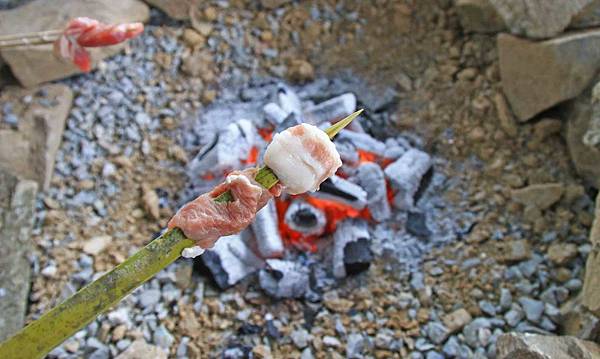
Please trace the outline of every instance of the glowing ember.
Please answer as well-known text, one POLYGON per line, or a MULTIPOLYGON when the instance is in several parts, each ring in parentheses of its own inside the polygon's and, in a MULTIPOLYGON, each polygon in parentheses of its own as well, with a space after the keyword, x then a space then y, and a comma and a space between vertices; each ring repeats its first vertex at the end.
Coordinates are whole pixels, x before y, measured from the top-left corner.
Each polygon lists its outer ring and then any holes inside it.
POLYGON ((266 142, 270 142, 272 140, 273 134, 273 129, 271 128, 260 128, 257 130, 259 134, 266 142))
POLYGON ((257 147, 255 146, 254 146, 250 149, 247 159, 243 162, 246 164, 256 164, 259 152, 257 147))

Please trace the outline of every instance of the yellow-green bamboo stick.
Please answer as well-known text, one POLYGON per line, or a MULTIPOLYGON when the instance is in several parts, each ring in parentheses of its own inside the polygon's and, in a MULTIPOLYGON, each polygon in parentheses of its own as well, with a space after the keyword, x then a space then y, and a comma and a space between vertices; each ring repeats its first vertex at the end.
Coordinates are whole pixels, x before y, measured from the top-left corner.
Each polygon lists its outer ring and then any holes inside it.
MULTIPOLYGON (((193 246, 195 242, 187 238, 180 229, 176 228, 167 231, 118 266, 95 281, 87 285, 62 303, 50 310, 37 320, 32 322, 12 337, 0 344, 0 358, 22 359, 42 358, 53 349, 93 320, 99 315, 111 308, 136 288, 151 278, 157 273, 176 260, 184 249, 193 246)), ((264 165, 258 172, 255 180, 268 189, 275 185, 278 180, 274 173, 264 165)), ((324 131, 332 138, 363 111, 359 110, 324 131)), ((225 202, 233 200, 230 192, 226 192, 214 200, 218 202, 225 202)))

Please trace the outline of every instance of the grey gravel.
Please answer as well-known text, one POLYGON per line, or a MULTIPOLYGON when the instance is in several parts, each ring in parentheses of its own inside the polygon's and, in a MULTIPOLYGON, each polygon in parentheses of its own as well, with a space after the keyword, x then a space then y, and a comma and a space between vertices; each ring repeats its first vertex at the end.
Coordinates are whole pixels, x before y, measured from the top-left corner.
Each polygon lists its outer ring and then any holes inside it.
POLYGON ((544 311, 544 303, 540 301, 525 297, 520 297, 519 302, 523 309, 528 320, 536 323, 539 322, 544 311))

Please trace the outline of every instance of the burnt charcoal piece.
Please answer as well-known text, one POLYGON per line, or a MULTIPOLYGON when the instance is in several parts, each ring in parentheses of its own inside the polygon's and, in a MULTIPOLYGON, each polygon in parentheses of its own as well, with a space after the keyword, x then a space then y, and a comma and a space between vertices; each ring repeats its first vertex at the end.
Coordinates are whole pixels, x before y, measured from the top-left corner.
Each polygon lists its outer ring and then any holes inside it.
POLYGON ((354 242, 351 242, 346 245, 344 249, 344 264, 346 275, 351 275, 360 273, 368 269, 373 259, 373 254, 370 248, 370 244, 369 240, 365 238, 361 238, 354 242))
POLYGON ((278 220, 274 201, 270 201, 265 207, 258 211, 256 217, 251 226, 256 239, 259 252, 263 258, 272 258, 282 256, 284 249, 283 242, 280 235, 278 224, 278 220))
POLYGON ((247 276, 261 268, 264 264, 263 260, 257 257, 247 245, 241 235, 247 234, 243 232, 240 234, 222 237, 218 240, 213 248, 205 252, 201 257, 204 263, 209 269, 215 281, 220 288, 225 289, 235 284, 247 276))
POLYGON ((424 213, 416 212, 409 212, 407 217, 406 228, 407 232, 415 236, 422 238, 426 238, 430 236, 431 232, 427 226, 426 221, 426 216, 424 213))
POLYGON ((243 323, 241 327, 238 330, 238 334, 241 335, 251 335, 258 334, 262 333, 263 329, 261 326, 248 323, 243 323))
POLYGON ((262 269, 259 274, 259 280, 261 288, 270 295, 277 298, 298 298, 303 297, 307 290, 309 278, 308 273, 308 269, 299 264, 294 262, 275 259, 270 259, 266 261, 267 263, 267 268, 262 269))
POLYGON ((300 200, 296 200, 289 206, 285 214, 284 219, 285 223, 292 229, 305 235, 320 235, 325 231, 326 221, 326 215, 320 210, 305 202, 300 200))
POLYGON ((367 222, 361 219, 347 219, 338 225, 337 229, 333 237, 333 273, 336 278, 342 278, 348 275, 360 272, 368 268, 370 263, 373 259, 373 255, 370 249, 370 235, 368 229, 367 222))
POLYGON ((209 269, 216 284, 222 289, 229 287, 229 277, 227 273, 221 264, 221 259, 220 261, 219 255, 211 251, 207 251, 202 255, 202 259, 207 268, 209 269))
POLYGON ((336 175, 333 175, 322 183, 319 190, 311 195, 313 196, 342 203, 351 206, 356 209, 361 210, 367 205, 367 192, 360 186, 336 175))

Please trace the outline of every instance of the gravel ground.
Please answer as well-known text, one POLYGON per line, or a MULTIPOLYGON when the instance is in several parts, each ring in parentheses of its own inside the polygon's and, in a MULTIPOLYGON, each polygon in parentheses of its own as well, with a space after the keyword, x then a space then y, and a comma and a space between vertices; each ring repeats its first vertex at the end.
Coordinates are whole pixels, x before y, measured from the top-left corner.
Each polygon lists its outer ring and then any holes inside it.
POLYGON ((314 78, 356 76, 356 92, 372 114, 364 125, 379 138, 408 131, 419 138, 428 152, 442 159, 444 174, 452 181, 438 196, 464 215, 454 226, 453 243, 425 254, 418 271, 407 272, 405 257, 383 253, 367 273, 345 280, 340 287, 324 292, 322 301, 271 300, 250 280, 226 291, 217 291, 189 261, 178 261, 55 350, 50 357, 76 357, 109 358, 123 352, 138 338, 169 351, 172 357, 346 358, 375 357, 444 358, 494 357, 497 335, 509 331, 545 333, 559 331, 560 317, 557 308, 580 290, 584 259, 590 247, 586 240, 591 222, 592 193, 586 193, 571 167, 564 144, 552 119, 521 125, 500 126, 495 105, 500 83, 492 37, 463 35, 448 1, 377 1, 378 6, 367 6, 358 1, 287 3, 269 14, 260 7, 235 0, 230 7, 209 6, 203 13, 206 35, 185 31, 187 24, 169 22, 156 12, 145 36, 132 42, 125 53, 108 60, 94 73, 65 81, 75 91, 75 101, 59 153, 51 190, 39 201, 34 272, 29 319, 33 319, 144 245, 161 230, 181 199, 185 184, 184 165, 192 154, 185 133, 210 102, 244 96, 230 89, 242 89, 269 78, 288 78, 300 83, 314 78), (543 208, 525 208, 521 203, 533 193, 551 203, 543 208))

